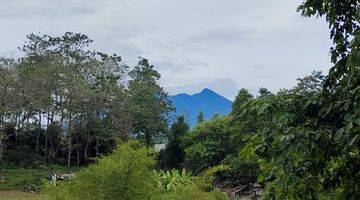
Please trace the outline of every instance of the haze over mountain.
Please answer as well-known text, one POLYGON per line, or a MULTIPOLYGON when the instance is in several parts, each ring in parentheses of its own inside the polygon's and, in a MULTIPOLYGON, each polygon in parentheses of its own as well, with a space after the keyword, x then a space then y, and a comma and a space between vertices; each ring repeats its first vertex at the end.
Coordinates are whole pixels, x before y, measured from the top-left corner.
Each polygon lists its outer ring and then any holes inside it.
POLYGON ((187 121, 192 128, 196 123, 198 114, 201 110, 204 115, 206 120, 214 116, 215 114, 226 115, 231 111, 232 101, 231 101, 211 90, 207 88, 198 93, 191 95, 184 93, 179 94, 171 97, 171 99, 176 109, 175 116, 186 114, 187 121))

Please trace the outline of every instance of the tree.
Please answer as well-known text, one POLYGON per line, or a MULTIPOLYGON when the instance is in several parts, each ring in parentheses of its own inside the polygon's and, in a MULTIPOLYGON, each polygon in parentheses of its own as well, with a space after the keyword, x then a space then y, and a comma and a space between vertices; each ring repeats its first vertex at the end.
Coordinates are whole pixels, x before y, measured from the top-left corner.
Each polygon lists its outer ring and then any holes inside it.
POLYGON ((322 90, 323 86, 323 82, 325 78, 321 71, 313 71, 311 74, 302 78, 298 78, 297 81, 298 81, 297 86, 292 89, 293 92, 303 93, 305 94, 313 92, 318 92, 322 90))
POLYGON ((172 109, 168 96, 158 82, 161 76, 154 68, 154 66, 149 64, 148 60, 144 58, 140 58, 138 65, 129 73, 131 79, 128 87, 130 95, 130 102, 132 102, 133 126, 134 135, 140 138, 149 147, 153 142, 153 136, 164 134, 167 132, 167 117, 172 109))
POLYGON ((238 93, 232 106, 232 109, 231 114, 235 116, 238 116, 241 112, 241 106, 249 100, 253 98, 253 95, 249 93, 248 89, 242 88, 238 93))
POLYGON ((5 174, 4 170, 5 164, 4 154, 5 152, 7 135, 5 131, 5 126, 7 125, 7 121, 13 117, 12 114, 13 109, 15 109, 18 104, 18 97, 17 93, 18 91, 17 82, 17 78, 14 73, 14 69, 15 61, 12 59, 0 58, 0 116, 0 171, 0 182, 5 182, 5 174))
POLYGON ((331 50, 332 61, 334 64, 325 80, 323 88, 322 89, 319 73, 301 80, 295 91, 281 91, 277 95, 266 98, 259 98, 245 105, 239 119, 240 123, 254 124, 252 132, 253 136, 247 140, 247 144, 241 152, 245 152, 250 157, 256 157, 261 170, 258 180, 266 183, 264 198, 273 199, 355 199, 359 196, 360 178, 357 174, 360 157, 358 153, 360 145, 358 137, 360 115, 355 111, 358 109, 357 102, 359 98, 359 79, 358 79, 360 63, 356 55, 359 51, 358 33, 359 29, 359 2, 342 0, 334 1, 324 1, 306 0, 298 7, 304 16, 325 15, 330 27, 330 35, 335 45, 331 50))
POLYGON ((160 155, 160 166, 165 169, 173 169, 171 168, 181 169, 183 165, 184 159, 184 151, 181 138, 186 134, 189 129, 188 125, 185 121, 185 116, 179 116, 175 122, 172 125, 170 130, 169 141, 166 146, 165 150, 162 151, 160 155))
MULTIPOLYGON (((1 69, 0 92, 5 95, 0 95, 0 115, 2 120, 14 126, 14 133, 5 133, 11 135, 7 141, 9 148, 9 154, 24 151, 18 154, 25 157, 26 153, 37 152, 33 160, 37 163, 57 160, 61 162, 65 159, 69 168, 75 158, 77 165, 88 161, 90 156, 103 154, 109 152, 114 148, 115 140, 126 137, 130 132, 132 124, 130 115, 129 96, 126 92, 124 80, 127 67, 120 63, 121 58, 115 54, 109 55, 87 49, 92 41, 85 34, 68 32, 61 36, 39 35, 31 34, 27 36, 27 42, 20 49, 22 57, 18 59, 11 59, 5 58, 1 60, 1 69), (31 147, 25 151, 23 147, 31 147)), ((19 161, 24 160, 19 157, 19 161)))
POLYGON ((205 120, 204 113, 201 111, 200 110, 197 116, 197 124, 201 123, 205 120))
POLYGON ((259 94, 258 98, 267 98, 265 97, 273 96, 273 94, 266 88, 261 87, 258 92, 259 94))
POLYGON ((328 22, 330 30, 330 37, 333 41, 334 47, 330 47, 331 61, 336 65, 330 69, 328 77, 325 82, 325 87, 330 89, 338 84, 338 80, 344 78, 344 74, 351 72, 351 68, 347 67, 347 61, 350 54, 349 52, 355 50, 359 44, 358 39, 352 37, 359 37, 360 24, 359 3, 357 0, 332 0, 328 1, 322 0, 306 0, 298 7, 298 11, 305 17, 318 16, 325 16, 327 22, 328 22))
POLYGON ((230 127, 230 117, 217 117, 207 121, 199 124, 195 126, 192 130, 187 133, 183 139, 183 141, 185 148, 185 166, 191 170, 196 173, 200 173, 207 168, 215 166, 219 164, 225 158, 227 154, 231 154, 236 152, 236 147, 238 144, 232 140, 233 133, 230 127))

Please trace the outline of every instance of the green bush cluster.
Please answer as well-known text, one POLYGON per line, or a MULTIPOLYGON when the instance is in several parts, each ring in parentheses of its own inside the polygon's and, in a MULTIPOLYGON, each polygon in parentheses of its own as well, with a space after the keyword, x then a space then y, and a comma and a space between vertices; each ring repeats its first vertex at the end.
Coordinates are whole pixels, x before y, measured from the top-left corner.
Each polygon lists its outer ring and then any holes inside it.
POLYGON ((78 172, 75 179, 70 181, 61 183, 57 186, 50 188, 47 193, 50 198, 56 200, 64 200, 68 199, 75 200, 117 200, 145 200, 190 199, 218 200, 227 199, 226 195, 219 192, 205 190, 207 183, 202 178, 192 176, 184 171, 180 172, 175 170, 171 172, 157 172, 153 170, 155 165, 155 153, 142 145, 136 141, 132 141, 119 145, 112 155, 104 157, 98 160, 97 164, 94 164, 78 172))

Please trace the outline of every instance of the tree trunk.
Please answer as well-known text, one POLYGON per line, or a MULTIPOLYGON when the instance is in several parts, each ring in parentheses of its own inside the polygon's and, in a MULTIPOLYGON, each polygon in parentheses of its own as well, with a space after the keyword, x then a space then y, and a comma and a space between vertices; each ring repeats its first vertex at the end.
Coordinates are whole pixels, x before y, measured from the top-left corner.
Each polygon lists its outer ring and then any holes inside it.
POLYGON ((67 163, 68 173, 70 173, 71 160, 72 146, 72 122, 71 111, 69 114, 69 123, 67 136, 68 138, 68 148, 67 163))
POLYGON ((15 120, 16 121, 15 126, 15 134, 14 134, 15 136, 14 141, 14 145, 15 149, 17 148, 18 140, 18 134, 20 130, 20 127, 18 126, 21 126, 17 124, 20 123, 21 120, 19 114, 17 114, 15 120), (17 126, 18 128, 16 128, 17 126))
POLYGON ((151 143, 151 137, 149 133, 145 133, 145 145, 148 147, 150 147, 151 143))
POLYGON ((86 163, 88 159, 88 150, 90 141, 88 140, 90 140, 88 134, 85 142, 84 151, 84 159, 86 163))
POLYGON ((44 151, 45 165, 47 165, 47 158, 48 156, 47 154, 48 150, 47 152, 48 146, 48 136, 50 121, 50 114, 48 111, 47 116, 47 124, 45 134, 45 146, 44 151))
POLYGON ((68 136, 68 151, 67 160, 67 164, 68 172, 70 172, 71 162, 72 145, 72 141, 70 133, 68 136))
POLYGON ((0 122, 0 166, 1 170, 0 175, 0 182, 5 182, 5 174, 4 165, 3 154, 5 147, 5 133, 3 131, 3 119, 1 115, 0 122))
POLYGON ((77 148, 77 167, 79 167, 80 163, 80 141, 77 148))
POLYGON ((41 120, 42 120, 41 116, 41 112, 38 113, 39 117, 39 124, 38 122, 39 130, 37 132, 36 144, 35 148, 35 152, 38 153, 39 153, 40 138, 41 128, 41 120))
POLYGON ((53 162, 53 156, 54 152, 53 145, 53 137, 51 137, 50 140, 50 149, 49 153, 50 159, 50 163, 52 166, 53 162))
POLYGON ((99 157, 99 140, 100 139, 96 138, 96 148, 95 146, 96 152, 96 157, 99 157))
POLYGON ((0 166, 1 170, 0 177, 0 182, 4 182, 5 181, 4 166, 3 155, 4 147, 2 135, 0 135, 0 166))

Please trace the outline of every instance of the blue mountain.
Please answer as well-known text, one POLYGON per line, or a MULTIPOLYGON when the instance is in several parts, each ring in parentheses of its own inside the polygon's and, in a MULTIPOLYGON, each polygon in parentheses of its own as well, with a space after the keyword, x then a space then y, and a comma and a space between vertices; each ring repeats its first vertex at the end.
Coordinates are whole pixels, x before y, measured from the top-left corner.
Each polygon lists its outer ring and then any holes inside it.
POLYGON ((186 115, 187 121, 192 128, 196 123, 199 112, 202 111, 204 115, 206 120, 212 118, 215 114, 226 115, 231 111, 232 105, 232 101, 231 101, 209 89, 205 88, 199 93, 191 95, 184 93, 169 97, 174 105, 176 110, 174 114, 175 116, 186 115))

